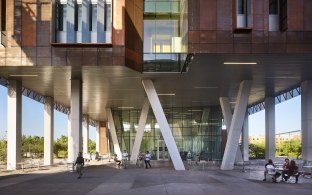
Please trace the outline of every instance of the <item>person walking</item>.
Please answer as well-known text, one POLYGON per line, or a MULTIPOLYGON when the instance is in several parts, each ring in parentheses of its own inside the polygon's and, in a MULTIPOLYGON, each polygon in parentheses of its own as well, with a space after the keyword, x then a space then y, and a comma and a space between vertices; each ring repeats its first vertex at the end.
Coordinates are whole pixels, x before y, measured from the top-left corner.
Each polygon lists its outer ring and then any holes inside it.
POLYGON ((151 153, 150 155, 149 151, 147 151, 145 157, 145 161, 146 169, 148 169, 148 164, 150 168, 152 168, 150 163, 151 157, 151 153))
POLYGON ((83 159, 82 154, 83 153, 79 152, 74 165, 76 166, 76 170, 78 174, 78 177, 76 178, 80 179, 83 174, 82 171, 84 164, 84 157, 83 159))

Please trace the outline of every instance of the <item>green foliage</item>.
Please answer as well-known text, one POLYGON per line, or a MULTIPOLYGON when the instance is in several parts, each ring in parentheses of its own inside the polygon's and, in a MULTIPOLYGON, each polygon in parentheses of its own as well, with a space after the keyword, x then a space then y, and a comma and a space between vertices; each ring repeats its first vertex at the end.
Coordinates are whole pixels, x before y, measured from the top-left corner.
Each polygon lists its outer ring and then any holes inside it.
POLYGON ((264 159, 265 157, 265 148, 263 143, 259 143, 257 144, 250 144, 249 147, 249 155, 251 159, 264 159))
POLYGON ((296 158, 298 159, 301 155, 302 148, 300 139, 296 138, 288 140, 286 140, 281 142, 277 144, 276 145, 276 155, 279 156, 286 156, 292 158, 296 158))
POLYGON ((31 157, 26 154, 33 155, 36 157, 42 157, 44 152, 44 139, 43 137, 35 136, 27 136, 23 135, 22 138, 22 155, 27 157, 31 157))
POLYGON ((0 139, 0 162, 2 162, 6 163, 7 157, 7 141, 4 139, 0 139))
POLYGON ((63 157, 63 158, 67 157, 68 143, 68 137, 63 135, 61 137, 57 139, 54 143, 54 154, 58 157, 63 157))
POLYGON ((88 140, 89 152, 90 153, 95 154, 96 150, 96 142, 90 139, 88 140))

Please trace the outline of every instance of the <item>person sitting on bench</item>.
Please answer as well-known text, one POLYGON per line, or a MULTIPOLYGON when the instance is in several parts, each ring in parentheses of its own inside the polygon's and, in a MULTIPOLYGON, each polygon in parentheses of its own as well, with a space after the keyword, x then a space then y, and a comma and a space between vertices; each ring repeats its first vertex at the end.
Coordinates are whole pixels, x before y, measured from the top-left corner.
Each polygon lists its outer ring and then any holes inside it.
POLYGON ((293 160, 291 160, 287 170, 286 172, 283 172, 283 178, 286 182, 290 177, 291 176, 295 176, 296 180, 295 179, 295 183, 298 183, 298 179, 299 175, 298 170, 298 166, 297 166, 295 161, 293 160))

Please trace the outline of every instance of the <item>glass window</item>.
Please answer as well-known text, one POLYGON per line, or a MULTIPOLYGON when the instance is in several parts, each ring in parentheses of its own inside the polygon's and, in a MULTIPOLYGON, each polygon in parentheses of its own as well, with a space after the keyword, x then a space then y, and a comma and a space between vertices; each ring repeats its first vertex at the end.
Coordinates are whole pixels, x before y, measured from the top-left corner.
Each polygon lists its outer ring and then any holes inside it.
POLYGON ((273 15, 277 15, 278 13, 278 0, 270 0, 269 3, 269 14, 273 15))

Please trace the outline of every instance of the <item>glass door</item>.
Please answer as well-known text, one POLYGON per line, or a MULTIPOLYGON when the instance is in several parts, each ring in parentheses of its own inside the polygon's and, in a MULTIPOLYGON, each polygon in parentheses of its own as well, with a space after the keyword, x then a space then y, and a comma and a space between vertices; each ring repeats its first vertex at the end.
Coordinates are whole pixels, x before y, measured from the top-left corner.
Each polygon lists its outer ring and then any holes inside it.
POLYGON ((157 155, 157 160, 169 160, 169 157, 168 150, 164 141, 165 140, 158 140, 157 155))

